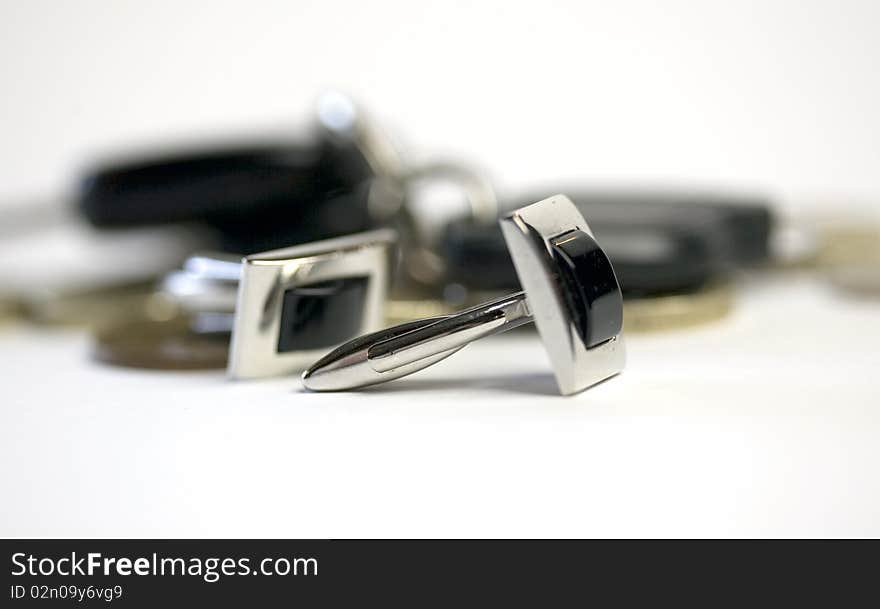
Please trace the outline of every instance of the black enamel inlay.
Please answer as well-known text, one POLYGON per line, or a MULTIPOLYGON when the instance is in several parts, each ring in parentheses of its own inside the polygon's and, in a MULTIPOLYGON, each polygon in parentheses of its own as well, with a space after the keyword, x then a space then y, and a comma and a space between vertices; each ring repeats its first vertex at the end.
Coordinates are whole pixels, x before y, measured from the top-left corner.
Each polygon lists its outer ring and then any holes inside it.
POLYGON ((552 247, 573 319, 584 344, 589 348, 613 338, 621 332, 623 321, 623 311, 621 291, 610 261, 604 252, 588 233, 575 229, 552 240, 552 247))
POLYGON ((284 292, 277 349, 279 353, 332 347, 353 337, 360 333, 368 284, 368 277, 354 277, 290 288, 284 292))

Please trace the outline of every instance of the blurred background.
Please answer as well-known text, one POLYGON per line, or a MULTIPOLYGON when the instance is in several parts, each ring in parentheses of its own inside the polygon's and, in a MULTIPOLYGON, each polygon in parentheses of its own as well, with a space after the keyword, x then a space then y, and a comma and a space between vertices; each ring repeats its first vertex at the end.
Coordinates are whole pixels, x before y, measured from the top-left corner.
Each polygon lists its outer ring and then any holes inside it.
POLYGON ((566 182, 632 182, 744 187, 769 192, 787 204, 800 206, 816 199, 872 200, 880 196, 880 85, 876 72, 880 7, 873 1, 782 1, 462 2, 328 2, 3 2, 0 11, 0 76, 4 85, 0 108, 0 205, 67 194, 81 166, 128 148, 297 128, 309 117, 317 94, 328 87, 343 89, 368 107, 410 152, 466 159, 489 172, 500 189, 566 182))
MULTIPOLYGON (((299 141, 315 127, 315 102, 325 90, 343 91, 368 111, 412 165, 446 158, 483 172, 508 207, 523 193, 549 194, 574 188, 703 191, 772 210, 738 243, 760 248, 760 259, 699 266, 730 244, 731 226, 689 211, 649 215, 648 226, 688 224, 672 267, 688 270, 689 286, 633 289, 624 302, 629 362, 625 374, 572 400, 559 400, 540 342, 527 331, 485 341, 386 391, 326 395, 301 393, 292 374, 264 383, 225 383, 226 344, 187 343, 214 374, 151 373, 98 365, 89 357, 94 340, 83 328, 9 322, 0 339, 6 386, 0 438, 3 486, 23 490, 0 508, 7 534, 108 536, 305 536, 877 535, 880 491, 876 369, 880 283, 880 3, 868 0, 432 2, 0 1, 0 307, 48 286, 133 283, 160 279, 206 242, 190 236, 88 229, 81 216, 32 238, 18 227, 50 221, 54 209, 73 214, 91 171, 151 155, 254 139, 299 141), (787 260, 770 247, 785 226, 824 228, 831 219, 844 225, 829 256, 842 264, 816 263, 816 241, 790 239, 787 260)), ((127 349, 156 335, 127 328, 124 346, 104 337, 122 366, 131 365, 127 349)), ((465 209, 459 197, 433 196, 428 215, 452 216, 465 209)), ((495 259, 470 249, 459 269, 485 271, 477 285, 500 275, 473 261, 495 259)), ((602 247, 623 243, 651 259, 650 241, 605 238, 596 231, 602 247)), ((130 305, 120 293, 96 295, 130 312, 146 298, 141 284, 130 305)), ((661 277, 651 265, 633 265, 648 283, 661 277)), ((71 304, 66 295, 31 305, 71 304)), ((430 296, 451 296, 442 281, 430 296)))

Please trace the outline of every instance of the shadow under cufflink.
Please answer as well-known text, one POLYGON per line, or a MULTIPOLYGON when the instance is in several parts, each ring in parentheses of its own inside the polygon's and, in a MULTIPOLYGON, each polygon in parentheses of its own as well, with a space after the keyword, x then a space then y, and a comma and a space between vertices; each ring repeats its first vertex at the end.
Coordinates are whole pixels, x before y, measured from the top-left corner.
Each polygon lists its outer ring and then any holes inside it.
MULTIPOLYGON (((559 391, 553 373, 546 373, 498 375, 475 378, 451 378, 433 379, 411 378, 403 380, 399 383, 386 386, 370 385, 353 389, 352 392, 362 394, 376 394, 397 393, 415 391, 438 391, 447 392, 476 391, 514 393, 560 397, 559 391)), ((311 393, 309 389, 301 388, 296 390, 297 393, 311 393)))

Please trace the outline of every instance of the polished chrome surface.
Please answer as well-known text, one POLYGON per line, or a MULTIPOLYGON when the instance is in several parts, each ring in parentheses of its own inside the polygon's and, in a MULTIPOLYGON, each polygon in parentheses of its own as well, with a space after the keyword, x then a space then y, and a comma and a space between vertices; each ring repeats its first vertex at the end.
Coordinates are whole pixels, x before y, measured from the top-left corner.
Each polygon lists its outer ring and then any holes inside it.
POLYGON ((622 334, 592 348, 587 347, 579 334, 566 301, 563 284, 559 279, 551 247, 553 238, 572 230, 581 230, 593 236, 588 224, 572 202, 564 195, 558 195, 517 210, 501 220, 502 229, 520 282, 528 296, 537 328, 550 358, 560 392, 567 395, 581 391, 620 372, 625 364, 625 351, 622 334))
POLYGON ((442 360, 474 340, 510 329, 534 320, 551 360, 559 389, 563 395, 573 394, 619 373, 625 362, 625 351, 621 333, 593 347, 587 346, 578 330, 551 247, 552 240, 573 230, 580 230, 592 235, 587 224, 569 199, 559 195, 520 209, 502 220, 502 228, 519 277, 525 291, 500 298, 454 315, 438 317, 404 324, 354 339, 325 356, 303 373, 303 384, 308 389, 318 391, 344 390, 400 378, 442 360))
POLYGON ((505 331, 532 321, 525 295, 520 292, 472 308, 457 314, 426 319, 403 324, 350 341, 312 365, 303 375, 304 387, 316 391, 337 391, 384 382, 405 376, 446 358, 476 339, 505 331))
POLYGON ((164 277, 160 285, 160 291, 169 296, 178 307, 185 312, 197 314, 205 312, 234 314, 242 265, 240 257, 221 254, 199 254, 191 257, 184 263, 182 270, 171 272, 164 277))
POLYGON ((385 339, 372 345, 368 353, 371 365, 379 373, 390 372, 425 358, 459 349, 474 340, 511 329, 532 320, 525 294, 521 292, 478 306, 410 331, 403 335, 385 339))
POLYGON ((394 231, 385 229, 248 256, 242 260, 228 368, 229 377, 240 379, 280 375, 300 370, 324 353, 327 349, 313 349, 278 353, 278 344, 284 291, 298 286, 353 277, 364 277, 368 279, 359 333, 370 332, 380 327, 384 319, 384 307, 388 289, 392 250, 396 237, 394 231))
POLYGON ((303 373, 303 382, 305 387, 314 391, 337 391, 372 385, 404 376, 413 373, 441 360, 456 352, 460 347, 436 354, 384 374, 377 372, 373 367, 369 357, 369 350, 376 343, 435 323, 446 318, 440 317, 410 322, 359 337, 342 345, 319 360, 303 373))

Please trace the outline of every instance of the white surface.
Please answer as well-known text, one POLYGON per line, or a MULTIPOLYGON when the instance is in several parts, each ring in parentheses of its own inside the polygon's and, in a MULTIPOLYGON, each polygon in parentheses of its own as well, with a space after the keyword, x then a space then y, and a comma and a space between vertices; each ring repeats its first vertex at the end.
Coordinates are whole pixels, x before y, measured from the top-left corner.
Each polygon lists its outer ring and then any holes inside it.
POLYGON ((814 279, 794 277, 752 284, 730 320, 694 331, 629 337, 630 360, 626 373, 574 398, 556 398, 547 360, 535 335, 487 338, 417 376, 357 394, 305 394, 292 379, 232 384, 217 373, 171 374, 112 369, 88 361, 85 336, 7 326, 0 336, 3 394, 0 428, 0 535, 95 536, 280 536, 303 537, 420 536, 880 535, 880 385, 877 381, 880 304, 846 299, 814 279))

